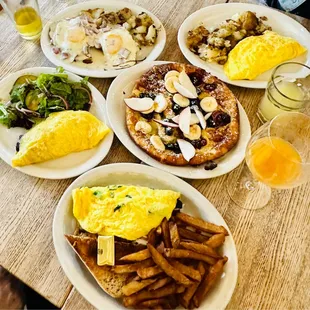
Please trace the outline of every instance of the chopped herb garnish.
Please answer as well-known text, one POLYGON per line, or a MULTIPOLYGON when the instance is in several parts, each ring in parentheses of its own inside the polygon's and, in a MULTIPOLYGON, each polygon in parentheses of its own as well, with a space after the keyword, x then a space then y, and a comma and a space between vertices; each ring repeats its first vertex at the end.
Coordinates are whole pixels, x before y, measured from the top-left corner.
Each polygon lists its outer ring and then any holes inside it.
POLYGON ((99 191, 95 191, 93 194, 98 197, 100 197, 102 194, 103 193, 99 191))
POLYGON ((110 192, 111 191, 112 191, 122 187, 121 185, 116 186, 114 185, 112 186, 108 186, 110 192))
POLYGON ((132 198, 132 196, 128 195, 125 196, 128 198, 132 198))
POLYGON ((109 194, 111 198, 115 198, 113 197, 115 196, 113 192, 110 192, 109 194))
POLYGON ((115 212, 121 208, 124 204, 120 204, 122 205, 118 205, 114 208, 114 212, 115 212))
POLYGON ((148 214, 152 214, 152 212, 148 210, 148 214))

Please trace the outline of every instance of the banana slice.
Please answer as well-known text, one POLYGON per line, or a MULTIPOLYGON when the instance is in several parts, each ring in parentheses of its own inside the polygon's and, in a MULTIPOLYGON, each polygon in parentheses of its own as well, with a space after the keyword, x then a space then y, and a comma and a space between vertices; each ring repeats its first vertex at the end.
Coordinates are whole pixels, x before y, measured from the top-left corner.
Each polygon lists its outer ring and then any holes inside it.
POLYGON ((156 96, 154 102, 154 110, 156 113, 160 113, 164 111, 168 106, 168 103, 164 95, 162 94, 160 94, 156 96))
POLYGON ((191 113, 190 125, 198 124, 200 122, 198 116, 195 114, 191 113))
POLYGON ((201 136, 201 129, 199 125, 195 124, 195 125, 190 126, 190 129, 189 134, 184 133, 184 136, 189 139, 192 140, 198 140, 201 136))
POLYGON ((193 84, 188 75, 187 75, 185 71, 182 71, 179 75, 179 83, 189 91, 196 96, 195 98, 197 98, 197 94, 196 88, 193 84))
POLYGON ((141 133, 147 134, 151 133, 152 129, 151 125, 148 122, 144 121, 138 121, 135 126, 135 130, 138 131, 143 132, 141 133))
POLYGON ((160 137, 156 135, 152 135, 154 136, 151 136, 150 141, 151 143, 156 149, 160 151, 164 151, 165 150, 165 146, 160 137))
POLYGON ((176 93, 177 91, 175 87, 174 88, 174 83, 179 81, 178 77, 174 76, 170 77, 165 81, 165 88, 171 93, 176 93))
POLYGON ((216 109, 218 105, 216 99, 213 97, 205 97, 200 101, 200 105, 202 109, 206 112, 212 112, 216 109))
POLYGON ((151 108, 145 111, 141 112, 141 113, 146 114, 152 113, 154 110, 154 104, 151 108))
POLYGON ((175 70, 170 70, 172 71, 168 71, 165 76, 164 79, 165 81, 169 78, 174 76, 179 77, 180 72, 179 74, 179 72, 175 70))
POLYGON ((178 105, 182 107, 186 107, 189 106, 190 102, 189 99, 185 97, 180 94, 175 94, 173 97, 173 101, 178 104, 178 105))

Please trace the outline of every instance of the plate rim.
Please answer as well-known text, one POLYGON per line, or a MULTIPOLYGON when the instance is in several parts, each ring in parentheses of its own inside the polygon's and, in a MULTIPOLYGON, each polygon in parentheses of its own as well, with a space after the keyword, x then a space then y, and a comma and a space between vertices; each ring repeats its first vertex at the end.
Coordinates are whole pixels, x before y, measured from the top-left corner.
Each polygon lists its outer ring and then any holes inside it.
MULTIPOLYGON (((228 10, 228 5, 232 7, 243 7, 255 10, 257 7, 265 9, 276 14, 280 16, 301 29, 306 35, 307 33, 310 41, 310 32, 301 24, 289 16, 273 8, 263 5, 256 4, 252 3, 233 2, 231 3, 223 3, 211 5, 202 8, 194 12, 185 19, 182 23, 178 31, 177 37, 178 45, 184 57, 192 64, 200 67, 205 70, 209 70, 211 74, 213 70, 209 67, 207 62, 205 62, 205 66, 201 67, 193 56, 199 57, 192 53, 187 47, 184 41, 184 29, 188 21, 192 19, 197 15, 199 15, 203 10, 206 15, 209 10, 224 7, 228 10)), ((219 79, 228 84, 245 88, 261 89, 265 89, 267 87, 268 81, 242 80, 229 80, 224 73, 219 79)), ((310 50, 309 48, 307 59, 310 63, 310 50)), ((283 62, 292 61, 295 59, 291 59, 283 62)))
MULTIPOLYGON (((189 166, 172 166, 160 163, 160 162, 154 159, 135 144, 131 146, 125 141, 123 134, 119 132, 118 123, 112 121, 111 116, 112 112, 110 112, 111 106, 115 100, 112 97, 114 90, 117 86, 118 80, 130 75, 130 71, 123 73, 114 79, 109 88, 107 95, 107 114, 112 128, 115 134, 127 150, 131 152, 133 155, 146 164, 156 168, 170 173, 182 178, 191 179, 208 179, 217 177, 228 173, 240 165, 245 158, 245 154, 246 146, 251 136, 251 126, 249 120, 245 111, 238 100, 239 116, 239 124, 242 124, 240 119, 242 114, 244 124, 246 128, 244 132, 245 135, 243 143, 245 144, 243 148, 244 154, 238 158, 232 168, 225 172, 208 175, 209 171, 204 171, 204 175, 195 176, 186 174, 185 172, 181 172, 183 168, 189 166), (177 167, 179 171, 175 172, 172 172, 171 169, 175 169, 173 168, 177 167), (146 155, 145 158, 140 158, 142 157, 142 153, 146 155)), ((154 61, 140 64, 139 64, 127 70, 138 70, 140 67, 157 65, 169 63, 173 63, 175 61, 154 61)), ((127 137, 132 140, 128 132, 126 136, 127 137)), ((140 69, 144 71, 148 69, 146 69, 140 69)), ((241 131, 240 133, 240 140, 241 138, 241 131)), ((232 149, 230 152, 234 150, 232 149)))
MULTIPOLYGON (((95 78, 113 78, 126 71, 128 68, 116 70, 105 70, 103 69, 95 70, 84 68, 76 67, 65 63, 53 56, 52 52, 50 50, 48 35, 50 25, 57 20, 59 15, 69 14, 71 9, 77 9, 80 7, 95 6, 104 7, 104 5, 112 5, 128 7, 128 8, 138 10, 145 12, 152 17, 153 21, 160 26, 160 30, 162 33, 162 40, 156 43, 153 48, 151 52, 157 48, 157 52, 154 52, 154 56, 149 59, 147 59, 149 56, 144 60, 140 62, 143 63, 146 61, 151 61, 157 59, 161 54, 165 47, 167 38, 166 33, 165 27, 157 16, 148 10, 136 4, 120 0, 115 1, 113 0, 92 0, 90 1, 82 2, 69 6, 65 8, 59 12, 46 23, 42 30, 40 41, 41 48, 46 58, 52 63, 56 66, 62 66, 65 70, 81 76, 87 76, 95 78), (108 2, 109 4, 104 4, 108 2)), ((137 65, 131 66, 133 67, 137 65)))
MULTIPOLYGON (((91 93, 95 92, 97 96, 101 97, 101 99, 104 104, 98 104, 96 101, 96 106, 102 113, 104 120, 105 124, 111 129, 109 134, 105 137, 107 142, 107 146, 101 156, 95 161, 80 171, 68 173, 66 169, 63 170, 65 175, 57 175, 56 173, 52 173, 52 175, 46 175, 45 169, 40 173, 32 172, 32 170, 28 171, 24 171, 23 167, 12 167, 11 162, 5 158, 4 151, 0 147, 0 158, 8 165, 13 169, 15 169, 26 175, 43 179, 57 180, 66 179, 78 176, 93 168, 99 164, 108 154, 111 148, 113 141, 114 137, 114 133, 111 127, 106 111, 106 104, 107 102, 105 98, 97 88, 92 84, 88 81, 88 85, 91 89, 91 93)), ((0 80, 0 88, 2 83, 7 83, 11 79, 13 75, 21 76, 25 73, 33 71, 46 71, 40 73, 47 73, 47 71, 56 71, 57 68, 53 67, 31 67, 8 73, 5 77, 0 80)), ((65 70, 64 73, 71 75, 80 80, 83 78, 73 73, 65 70)), ((30 165, 24 167, 30 167, 30 165)), ((88 161, 92 160, 90 158, 88 161)), ((47 170, 52 170, 51 168, 47 170)))
MULTIPOLYGON (((65 208, 66 201, 77 184, 90 176, 98 171, 103 170, 102 174, 109 173, 104 170, 113 170, 113 168, 120 169, 124 174, 139 171, 138 167, 141 167, 141 164, 135 163, 114 163, 96 167, 79 176, 76 180, 70 184, 62 195, 55 210, 52 225, 52 232, 53 244, 59 264, 71 283, 83 297, 95 307, 97 307, 94 301, 87 298, 87 292, 85 292, 80 283, 77 284, 67 267, 65 261, 68 262, 65 258, 62 258, 62 248, 68 246, 64 237, 63 227, 60 233, 57 224, 58 218, 61 217, 61 212, 63 208, 65 208), (62 235, 62 240, 60 239, 62 235)), ((215 206, 199 191, 185 181, 170 173, 154 167, 144 166, 140 174, 147 175, 162 174, 161 180, 170 178, 177 187, 182 187, 183 189, 181 193, 186 191, 190 197, 194 197, 194 193, 196 196, 190 200, 204 200, 212 211, 221 218, 222 224, 228 231, 232 244, 231 250, 232 250, 231 260, 235 262, 235 269, 233 282, 228 292, 223 296, 224 302, 222 308, 218 308, 224 310, 230 301, 237 285, 239 270, 237 250, 233 236, 226 222, 215 206), (145 171, 150 171, 146 173, 145 171)), ((106 298, 110 296, 102 290, 102 291, 106 298)), ((196 207, 197 210, 203 209, 203 207, 196 207)))

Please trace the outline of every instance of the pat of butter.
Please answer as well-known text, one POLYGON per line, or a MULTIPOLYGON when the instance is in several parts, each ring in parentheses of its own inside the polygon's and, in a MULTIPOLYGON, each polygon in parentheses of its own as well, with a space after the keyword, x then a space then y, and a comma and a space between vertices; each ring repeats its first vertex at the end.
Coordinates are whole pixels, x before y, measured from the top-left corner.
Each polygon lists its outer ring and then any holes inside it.
POLYGON ((115 264, 115 249, 114 236, 98 236, 97 251, 97 265, 101 266, 106 265, 114 266, 115 264))

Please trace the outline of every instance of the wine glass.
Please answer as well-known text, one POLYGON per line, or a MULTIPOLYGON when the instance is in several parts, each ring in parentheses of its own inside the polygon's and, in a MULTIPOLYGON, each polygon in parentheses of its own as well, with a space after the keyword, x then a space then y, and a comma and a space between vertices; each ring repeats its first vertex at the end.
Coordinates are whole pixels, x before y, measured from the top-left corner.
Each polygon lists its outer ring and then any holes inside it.
POLYGON ((280 189, 287 189, 296 187, 306 182, 310 179, 310 117, 305 114, 298 112, 286 112, 279 115, 259 128, 252 136, 247 146, 246 153, 246 164, 242 170, 235 170, 228 176, 227 183, 228 193, 233 201, 239 206, 245 209, 255 210, 263 207, 268 204, 271 197, 271 188, 280 189))

